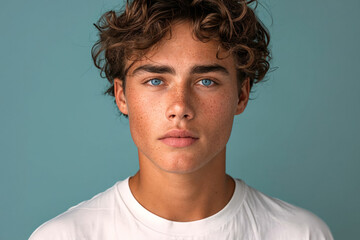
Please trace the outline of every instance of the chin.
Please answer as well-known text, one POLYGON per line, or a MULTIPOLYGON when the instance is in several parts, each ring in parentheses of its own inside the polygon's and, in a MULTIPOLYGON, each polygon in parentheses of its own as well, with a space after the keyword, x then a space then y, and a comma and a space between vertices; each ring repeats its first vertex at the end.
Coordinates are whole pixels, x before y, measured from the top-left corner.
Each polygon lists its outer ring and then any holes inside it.
POLYGON ((201 163, 196 161, 196 158, 187 158, 183 157, 173 158, 169 159, 164 163, 158 165, 161 169, 165 171, 170 173, 181 174, 187 174, 195 172, 203 167, 207 163, 201 163))

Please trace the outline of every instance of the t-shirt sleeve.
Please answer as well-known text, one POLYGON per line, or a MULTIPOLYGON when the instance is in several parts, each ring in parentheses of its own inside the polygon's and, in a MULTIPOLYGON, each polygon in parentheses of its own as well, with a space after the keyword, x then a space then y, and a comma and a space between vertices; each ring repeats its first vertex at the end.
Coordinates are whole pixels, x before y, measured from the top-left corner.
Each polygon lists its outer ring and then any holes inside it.
POLYGON ((279 220, 280 225, 281 227, 274 229, 271 233, 275 237, 269 239, 282 239, 305 240, 333 240, 333 237, 329 228, 324 221, 314 214, 308 211, 301 208, 294 207, 292 214, 285 217, 279 220), (278 237, 281 236, 281 238, 278 237))
POLYGON ((333 240, 333 237, 329 228, 323 220, 311 212, 278 199, 270 197, 252 188, 249 188, 246 204, 244 206, 245 211, 248 213, 249 219, 253 219, 253 227, 258 233, 258 239, 275 240, 333 240))
POLYGON ((299 225, 300 225, 302 230, 305 234, 306 239, 313 240, 333 240, 333 237, 329 228, 324 221, 317 216, 312 213, 305 210, 303 210, 303 212, 299 215, 303 215, 304 216, 300 216, 299 220, 304 222, 301 224, 300 222, 299 225))
MULTIPOLYGON (((33 232, 29 239, 30 240, 76 240, 89 239, 85 233, 91 234, 93 229, 92 224, 94 225, 96 223, 94 220, 94 216, 97 217, 97 212, 98 211, 88 211, 80 209, 71 209, 44 223, 33 232)), ((98 218, 95 218, 95 220, 99 220, 98 218)))
POLYGON ((65 226, 62 226, 61 222, 55 220, 51 220, 47 222, 46 222, 36 229, 31 235, 29 239, 30 240, 50 240, 48 239, 55 240, 60 240, 71 239, 70 236, 67 236, 65 231, 62 231, 64 227, 65 226))

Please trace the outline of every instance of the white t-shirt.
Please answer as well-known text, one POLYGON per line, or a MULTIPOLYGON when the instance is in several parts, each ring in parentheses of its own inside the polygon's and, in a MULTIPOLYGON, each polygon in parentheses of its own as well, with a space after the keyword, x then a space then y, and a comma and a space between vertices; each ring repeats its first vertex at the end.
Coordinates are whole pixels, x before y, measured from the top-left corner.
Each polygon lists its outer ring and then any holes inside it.
POLYGON ((222 240, 226 239, 237 240, 325 240, 332 240, 333 238, 326 224, 316 216, 305 210, 294 206, 277 199, 271 198, 248 186, 242 180, 235 180, 236 184, 234 193, 228 204, 216 214, 201 220, 189 222, 175 222, 164 219, 150 212, 140 205, 131 193, 127 179, 116 183, 113 187, 100 194, 71 208, 62 214, 41 225, 31 236, 29 240, 128 240, 132 239, 161 240, 165 239, 178 240, 222 240))

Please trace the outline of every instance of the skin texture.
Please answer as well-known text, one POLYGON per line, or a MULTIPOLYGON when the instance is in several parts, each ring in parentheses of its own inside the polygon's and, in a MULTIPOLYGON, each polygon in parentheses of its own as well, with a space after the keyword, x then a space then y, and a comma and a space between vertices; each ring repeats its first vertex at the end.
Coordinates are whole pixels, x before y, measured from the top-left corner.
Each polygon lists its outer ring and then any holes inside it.
POLYGON ((124 92, 121 79, 115 79, 114 84, 116 101, 120 111, 128 115, 132 138, 138 149, 140 171, 129 181, 131 191, 140 204, 152 212, 167 219, 177 221, 189 221, 201 219, 213 215, 224 207, 230 199, 234 190, 234 182, 225 172, 225 162, 226 144, 229 139, 235 115, 242 113, 246 107, 250 90, 249 81, 245 80, 241 88, 238 88, 234 59, 225 52, 221 52, 220 57, 226 57, 218 60, 216 56, 219 44, 215 41, 204 43, 196 39, 192 34, 192 27, 190 23, 181 22, 172 25, 172 36, 168 35, 160 42, 139 61, 134 62, 128 61, 129 70, 126 79, 126 88, 124 92), (193 140, 184 139, 186 147, 181 140, 175 139, 175 146, 170 146, 161 139, 171 130, 186 130, 193 140))

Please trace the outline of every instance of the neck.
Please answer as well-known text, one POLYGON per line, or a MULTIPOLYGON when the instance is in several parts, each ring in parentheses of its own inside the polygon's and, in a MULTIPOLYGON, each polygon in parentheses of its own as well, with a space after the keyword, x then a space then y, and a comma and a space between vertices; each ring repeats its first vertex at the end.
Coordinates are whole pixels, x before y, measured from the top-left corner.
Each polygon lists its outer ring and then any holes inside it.
POLYGON ((157 168, 156 166, 148 166, 152 164, 147 160, 141 160, 139 152, 140 165, 140 169, 129 181, 130 188, 134 196, 141 205, 151 212, 163 218, 174 221, 183 222, 199 220, 210 216, 221 210, 230 200, 234 191, 235 184, 232 178, 225 173, 225 149, 208 164, 195 172, 187 173, 170 173, 157 168))

